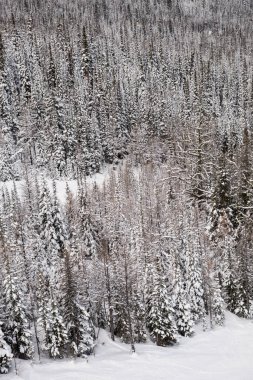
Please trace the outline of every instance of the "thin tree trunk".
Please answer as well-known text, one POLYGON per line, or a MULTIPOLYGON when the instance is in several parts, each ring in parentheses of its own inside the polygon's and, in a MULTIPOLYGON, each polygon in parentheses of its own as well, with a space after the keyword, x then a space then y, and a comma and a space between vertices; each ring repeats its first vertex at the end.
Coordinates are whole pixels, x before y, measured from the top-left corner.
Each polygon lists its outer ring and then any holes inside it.
POLYGON ((125 261, 124 265, 125 269, 125 285, 126 299, 126 303, 128 320, 130 336, 131 345, 131 349, 133 353, 135 352, 135 348, 133 334, 131 317, 129 299, 129 291, 128 278, 128 274, 127 265, 126 254, 125 256, 125 261))
POLYGON ((113 314, 112 297, 111 292, 110 275, 108 265, 109 246, 109 242, 107 241, 102 242, 104 243, 104 247, 103 251, 104 263, 104 267, 106 282, 107 291, 107 295, 109 310, 109 320, 110 328, 111 338, 114 342, 115 338, 114 331, 114 321, 113 314))

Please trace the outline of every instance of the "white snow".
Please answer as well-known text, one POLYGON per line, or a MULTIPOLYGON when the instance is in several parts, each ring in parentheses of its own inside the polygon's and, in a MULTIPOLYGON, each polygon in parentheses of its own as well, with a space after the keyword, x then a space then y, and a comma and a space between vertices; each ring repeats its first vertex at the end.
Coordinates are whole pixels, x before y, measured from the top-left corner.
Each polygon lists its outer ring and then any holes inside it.
POLYGON ((130 354, 130 346, 117 342, 112 342, 105 331, 100 332, 95 354, 87 362, 81 359, 73 360, 42 361, 42 364, 33 364, 23 361, 18 361, 18 377, 13 372, 7 375, 3 375, 3 380, 132 380, 253 380, 253 321, 240 319, 230 313, 226 313, 226 325, 207 332, 198 331, 193 338, 183 338, 178 346, 162 348, 149 343, 136 345, 136 354, 130 354))
MULTIPOLYGON (((58 198, 61 203, 64 203, 66 199, 66 184, 68 184, 69 188, 73 194, 77 196, 78 186, 77 180, 68 180, 67 178, 63 178, 58 180, 55 180, 57 193, 58 198)), ((91 188, 95 183, 101 189, 105 181, 109 178, 111 174, 115 169, 111 166, 107 165, 102 169, 100 173, 93 174, 92 176, 87 176, 85 180, 86 182, 87 188, 91 188)), ((7 189, 10 193, 14 187, 14 183, 15 183, 18 195, 22 197, 25 180, 18 180, 16 181, 12 181, 0 182, 0 189, 7 189)), ((53 180, 49 178, 45 178, 50 191, 53 192, 53 180)), ((39 173, 37 177, 39 184, 43 178, 39 173)))

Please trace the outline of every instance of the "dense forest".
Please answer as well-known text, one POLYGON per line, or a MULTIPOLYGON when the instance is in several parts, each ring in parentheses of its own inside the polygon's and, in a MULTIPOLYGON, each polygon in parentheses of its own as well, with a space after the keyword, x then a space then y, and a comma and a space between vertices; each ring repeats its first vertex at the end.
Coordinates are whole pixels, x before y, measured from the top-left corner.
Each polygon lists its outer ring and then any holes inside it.
POLYGON ((175 344, 184 336, 194 336, 194 325, 201 323, 205 330, 224 323, 226 309, 243 318, 251 318, 253 314, 253 249, 252 244, 253 222, 253 56, 253 2, 247 0, 0 0, 0 7, 0 366, 0 373, 7 373, 14 358, 28 359, 47 355, 52 358, 87 357, 94 349, 99 328, 108 330, 113 340, 118 336, 135 351, 135 343, 151 340, 160 346, 175 344), (102 184, 87 184, 87 179, 98 173, 108 173, 102 184), (66 192, 65 202, 59 202, 56 181, 66 192), (74 194, 68 181, 75 181, 78 191, 74 194))

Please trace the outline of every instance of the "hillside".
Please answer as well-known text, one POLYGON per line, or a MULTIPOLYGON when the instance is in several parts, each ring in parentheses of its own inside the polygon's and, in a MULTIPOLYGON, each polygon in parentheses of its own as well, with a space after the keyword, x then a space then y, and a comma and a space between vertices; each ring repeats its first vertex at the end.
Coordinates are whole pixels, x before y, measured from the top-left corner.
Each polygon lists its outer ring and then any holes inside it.
POLYGON ((116 371, 130 371, 128 360, 133 360, 137 373, 144 371, 153 375, 150 357, 166 371, 175 370, 176 377, 194 367, 193 376, 207 375, 204 367, 217 366, 218 376, 224 371, 227 377, 239 376, 238 371, 250 373, 247 350, 252 346, 245 333, 250 335, 253 317, 253 60, 252 52, 253 4, 250 0, 0 0, 0 373, 8 376, 18 362, 25 380, 34 376, 50 376, 51 369, 59 378, 65 370, 73 377, 76 369, 88 367, 95 377, 106 376, 105 357, 116 371), (99 345, 96 333, 99 329, 106 338, 105 347, 99 345), (100 358, 101 372, 96 373, 94 353, 100 358), (168 352, 181 367, 173 367, 173 361, 163 361, 168 352), (44 362, 42 366, 29 367, 32 360, 44 362), (123 356, 124 347, 135 355, 123 356), (198 333, 201 325, 209 334, 198 333))

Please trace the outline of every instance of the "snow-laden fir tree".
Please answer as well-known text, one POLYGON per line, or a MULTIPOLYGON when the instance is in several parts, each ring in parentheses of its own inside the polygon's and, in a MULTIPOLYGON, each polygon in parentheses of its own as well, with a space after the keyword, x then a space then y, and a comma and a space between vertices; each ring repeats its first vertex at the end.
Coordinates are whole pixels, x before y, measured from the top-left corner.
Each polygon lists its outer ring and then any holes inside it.
POLYGON ((54 180, 53 183, 53 196, 52 209, 52 213, 53 225, 55 233, 55 239, 57 244, 58 254, 61 257, 63 257, 64 243, 64 242, 66 238, 66 234, 63 221, 62 218, 58 201, 57 195, 56 184, 54 180))
POLYGON ((38 323, 43 327, 44 333, 44 343, 43 348, 48 352, 50 357, 55 358, 62 358, 65 354, 68 341, 67 330, 59 305, 58 299, 59 295, 58 293, 59 291, 55 284, 54 279, 45 272, 39 271, 38 276, 38 286, 37 291, 38 307, 39 305, 38 312, 39 316, 38 323))
POLYGON ((182 280, 181 277, 180 269, 176 267, 175 274, 174 287, 173 292, 174 298, 174 302, 175 320, 177 328, 178 333, 183 336, 190 336, 194 333, 193 328, 194 323, 189 300, 188 295, 182 280))
POLYGON ((216 169, 216 173, 215 186, 212 195, 212 205, 210 208, 210 220, 208 228, 210 239, 214 241, 221 238, 225 235, 233 234, 234 231, 238 225, 237 211, 234 206, 235 201, 230 179, 231 176, 229 162, 229 155, 231 152, 231 142, 228 135, 228 132, 225 130, 222 135, 219 144, 220 149, 218 166, 216 169))
POLYGON ((192 316, 194 321, 200 320, 205 315, 204 300, 203 279, 201 267, 201 262, 196 251, 190 253, 188 268, 188 282, 186 285, 186 290, 188 294, 190 303, 190 308, 192 316))
POLYGON ((5 339, 10 346, 15 357, 26 359, 30 359, 33 355, 33 351, 32 334, 29 328, 28 318, 27 311, 27 302, 20 288, 20 285, 17 278, 7 269, 3 283, 3 289, 5 304, 6 322, 4 328, 5 339))
POLYGON ((76 244, 76 229, 75 231, 76 223, 76 204, 74 196, 69 187, 67 183, 66 186, 66 199, 65 214, 66 236, 67 240, 71 247, 75 246, 76 244))
POLYGON ((214 278, 212 286, 212 314, 213 322, 217 325, 221 326, 224 324, 225 318, 225 306, 224 301, 221 294, 221 290, 219 284, 218 278, 214 278))
POLYGON ((63 287, 62 300, 64 313, 63 314, 66 325, 69 351, 72 356, 86 357, 92 353, 94 347, 95 331, 89 313, 81 303, 80 291, 78 291, 78 267, 76 264, 74 255, 72 255, 67 248, 64 252, 63 273, 62 277, 63 287))
POLYGON ((247 307, 246 296, 245 291, 240 281, 240 280, 234 271, 230 274, 226 288, 228 301, 227 302, 227 308, 232 312, 241 317, 247 318, 249 314, 249 311, 247 307))
POLYGON ((74 341, 72 346, 75 351, 75 355, 85 358, 88 356, 86 355, 91 355, 94 349, 95 343, 94 345, 95 335, 95 330, 89 313, 80 303, 76 303, 76 306, 79 324, 79 330, 80 334, 79 338, 78 345, 74 345, 74 341))
POLYGON ((39 211, 40 233, 41 251, 43 264, 48 272, 48 274, 55 275, 59 261, 59 257, 62 256, 64 245, 65 233, 57 199, 55 182, 53 186, 54 187, 53 202, 52 200, 47 186, 44 179, 41 185, 39 204, 39 211))
POLYGON ((247 318, 249 311, 246 291, 243 285, 243 277, 247 277, 247 273, 244 273, 241 268, 242 252, 238 256, 238 248, 244 248, 239 246, 235 238, 228 236, 223 239, 221 250, 225 251, 223 255, 222 261, 220 264, 220 270, 219 277, 221 281, 223 293, 224 293, 223 297, 226 302, 227 309, 232 312, 241 317, 247 318))
POLYGON ((2 292, 4 308, 4 318, 5 322, 4 327, 4 333, 6 342, 10 345, 13 355, 16 357, 24 359, 30 359, 33 355, 32 333, 29 328, 30 322, 29 308, 30 306, 30 298, 26 291, 25 292, 26 286, 23 276, 23 258, 20 257, 20 251, 18 246, 19 242, 16 240, 16 244, 10 243, 11 239, 13 241, 17 238, 15 228, 16 224, 15 217, 18 215, 14 215, 15 211, 13 205, 7 207, 4 204, 5 210, 5 218, 2 217, 0 228, 1 230, 1 249, 3 254, 2 269, 2 292))
POLYGON ((6 144, 0 151, 0 180, 4 182, 10 180, 12 180, 15 176, 15 174, 12 161, 11 153, 9 150, 9 145, 7 142, 6 144))
POLYGON ((89 212, 85 194, 83 188, 79 188, 78 193, 78 205, 79 209, 77 221, 78 237, 78 248, 81 255, 80 259, 90 259, 96 254, 98 246, 98 240, 99 238, 98 233, 98 229, 96 225, 92 220, 90 212, 89 212))
POLYGON ((142 343, 146 342, 147 336, 147 334, 145 326, 145 307, 143 293, 142 295, 141 289, 135 289, 134 288, 132 298, 133 296, 133 321, 132 319, 133 327, 133 333, 134 341, 138 343, 142 343))
POLYGON ((147 270, 146 277, 146 292, 145 296, 146 300, 146 325, 150 334, 151 338, 155 341, 158 346, 164 346, 172 344, 177 342, 177 333, 175 324, 174 319, 175 312, 172 306, 172 300, 167 288, 164 276, 156 270, 156 268, 150 265, 147 270))
POLYGON ((67 331, 63 318, 61 314, 58 306, 56 300, 52 297, 48 306, 48 315, 46 329, 47 327, 47 339, 45 348, 48 350, 50 357, 55 358, 62 358, 66 349, 66 345, 68 340, 67 331))
POLYGON ((2 330, 1 328, 2 324, 0 321, 0 374, 4 374, 8 373, 9 369, 10 369, 13 356, 11 352, 11 348, 10 347, 7 343, 4 338, 4 335, 2 330))

